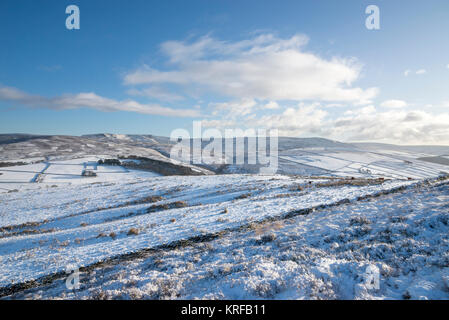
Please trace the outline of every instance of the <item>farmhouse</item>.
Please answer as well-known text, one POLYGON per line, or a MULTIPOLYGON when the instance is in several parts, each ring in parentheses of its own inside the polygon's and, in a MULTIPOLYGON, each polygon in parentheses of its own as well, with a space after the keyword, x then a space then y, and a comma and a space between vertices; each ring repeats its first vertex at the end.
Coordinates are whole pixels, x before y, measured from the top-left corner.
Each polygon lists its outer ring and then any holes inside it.
POLYGON ((90 170, 83 170, 81 176, 86 177, 96 177, 97 175, 96 173, 90 170))

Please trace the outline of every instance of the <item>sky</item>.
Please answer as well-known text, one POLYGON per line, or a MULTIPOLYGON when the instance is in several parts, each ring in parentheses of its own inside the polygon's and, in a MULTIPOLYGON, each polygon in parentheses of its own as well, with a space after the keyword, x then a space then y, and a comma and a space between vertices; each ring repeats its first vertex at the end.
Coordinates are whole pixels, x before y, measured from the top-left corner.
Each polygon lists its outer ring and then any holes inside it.
POLYGON ((0 133, 64 134, 73 135, 100 133, 169 135, 174 130, 180 128, 191 130, 193 121, 202 121, 203 128, 279 129, 279 135, 299 137, 321 137, 341 141, 378 142, 402 144, 449 144, 449 2, 445 0, 371 0, 321 1, 277 0, 213 0, 168 1, 70 0, 1 0, 0 5, 0 133), (379 9, 380 30, 368 30, 365 25, 367 5, 377 5, 379 9), (80 9, 80 29, 66 29, 66 8, 74 4, 80 9))

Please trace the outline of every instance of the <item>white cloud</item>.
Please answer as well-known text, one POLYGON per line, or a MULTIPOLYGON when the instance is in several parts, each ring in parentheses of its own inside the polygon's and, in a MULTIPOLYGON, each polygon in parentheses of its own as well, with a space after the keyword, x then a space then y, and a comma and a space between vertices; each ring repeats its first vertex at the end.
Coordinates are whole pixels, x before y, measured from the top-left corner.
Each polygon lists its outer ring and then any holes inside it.
POLYGON ((381 103, 381 107, 390 108, 403 108, 407 106, 408 105, 405 101, 399 100, 388 100, 381 103))
POLYGON ((233 128, 239 125, 236 121, 232 120, 215 120, 217 119, 209 120, 205 119, 201 121, 201 125, 204 127, 215 128, 227 128, 225 129, 233 128))
POLYGON ((376 108, 372 105, 365 107, 358 110, 358 113, 357 111, 354 113, 358 114, 357 113, 365 115, 374 114, 376 112, 376 108))
POLYGON ((417 75, 422 75, 427 73, 427 70, 425 69, 420 69, 416 71, 413 71, 408 69, 404 71, 404 76, 407 77, 413 72, 414 73, 417 75))
POLYGON ((152 87, 141 89, 137 89, 133 88, 128 90, 127 92, 129 95, 138 96, 144 96, 149 98, 153 98, 161 101, 165 101, 170 102, 183 100, 184 98, 183 96, 173 93, 163 88, 154 86, 156 87, 152 87))
POLYGON ((435 113, 419 110, 408 111, 401 109, 396 109, 380 112, 372 105, 346 111, 341 116, 333 117, 320 103, 308 104, 299 103, 297 107, 290 107, 278 113, 255 117, 253 113, 243 118, 239 118, 215 120, 207 120, 204 124, 218 128, 236 127, 278 129, 280 135, 285 136, 307 137, 316 136, 342 141, 355 141, 378 142, 402 144, 449 144, 449 113, 435 113))
POLYGON ((370 113, 372 114, 360 114, 338 118, 330 126, 329 134, 337 139, 348 141, 374 141, 390 143, 407 144, 449 144, 449 128, 447 124, 449 120, 449 114, 433 114, 422 111, 403 111, 391 110, 393 111, 370 113))
POLYGON ((280 39, 268 34, 264 34, 252 39, 235 42, 227 42, 216 40, 208 36, 203 37, 192 43, 173 41, 162 43, 161 50, 167 57, 171 67, 168 71, 155 69, 148 66, 144 66, 126 75, 124 79, 125 83, 129 85, 149 84, 158 85, 168 84, 177 85, 195 92, 214 93, 234 99, 256 99, 264 101, 292 100, 297 101, 307 100, 336 102, 341 101, 366 104, 379 93, 377 88, 363 89, 352 85, 358 79, 361 71, 361 65, 354 59, 346 59, 340 58, 324 59, 314 54, 305 52, 302 47, 308 42, 305 36, 297 35, 287 39, 280 39))
POLYGON ((291 107, 278 114, 267 115, 257 119, 252 120, 249 122, 249 126, 254 127, 270 129, 278 129, 280 135, 306 136, 315 135, 317 136, 325 134, 325 127, 324 123, 325 117, 329 114, 325 111, 317 108, 317 104, 308 105, 300 104, 296 107, 291 107))
POLYGON ((269 102, 263 106, 262 105, 262 109, 272 110, 279 109, 280 107, 278 103, 274 101, 271 101, 269 102))
POLYGON ((233 118, 244 115, 248 115, 257 104, 255 100, 248 98, 244 98, 239 101, 219 103, 209 103, 209 107, 213 108, 214 110, 212 114, 217 115, 224 112, 224 116, 228 118, 233 118))
POLYGON ((18 89, 10 87, 0 87, 0 100, 15 102, 22 105, 37 108, 47 108, 57 110, 77 109, 84 107, 108 112, 121 111, 135 112, 143 114, 147 114, 168 116, 189 117, 195 117, 199 115, 198 110, 184 109, 175 109, 163 107, 157 104, 142 104, 133 100, 127 100, 119 101, 99 96, 94 93, 81 93, 73 95, 65 95, 51 98, 35 95, 31 95, 18 89))
POLYGON ((346 106, 344 104, 336 103, 329 103, 331 104, 326 104, 326 107, 331 108, 342 107, 346 106))
POLYGON ((376 108, 372 105, 353 110, 348 110, 342 115, 349 116, 365 114, 371 114, 376 112, 376 108))

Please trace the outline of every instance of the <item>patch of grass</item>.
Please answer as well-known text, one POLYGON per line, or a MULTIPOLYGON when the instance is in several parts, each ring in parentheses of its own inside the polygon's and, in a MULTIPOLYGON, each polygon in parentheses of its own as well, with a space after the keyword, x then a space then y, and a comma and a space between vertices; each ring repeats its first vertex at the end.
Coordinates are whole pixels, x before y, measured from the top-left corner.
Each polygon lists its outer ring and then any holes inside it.
POLYGON ((156 259, 154 262, 154 264, 157 268, 158 267, 162 266, 164 262, 162 262, 164 261, 160 259, 156 259))
POLYGON ((272 222, 269 222, 260 224, 258 223, 252 223, 250 229, 254 230, 255 235, 263 235, 273 231, 279 230, 284 227, 284 225, 283 221, 276 221, 272 222))
POLYGON ((371 221, 365 217, 363 216, 358 216, 350 219, 350 225, 352 226, 356 225, 360 226, 367 225, 371 224, 371 221))
POLYGON ((175 208, 179 208, 188 207, 188 204, 184 201, 178 201, 174 202, 160 205, 152 205, 151 207, 147 208, 146 212, 148 213, 160 211, 167 210, 175 208))
POLYGON ((283 280, 278 280, 274 281, 264 281, 257 284, 254 289, 254 293, 260 297, 264 298, 265 299, 272 299, 285 288, 286 284, 283 280))
POLYGON ((353 177, 349 178, 351 179, 346 179, 336 180, 325 182, 315 184, 316 187, 327 187, 350 186, 360 186, 377 185, 382 184, 386 181, 385 180, 384 178, 374 179, 357 179, 353 177))
POLYGON ((218 269, 218 273, 222 276, 224 276, 228 275, 232 273, 233 267, 231 264, 224 264, 218 269))
POLYGON ((133 235, 137 235, 139 234, 139 230, 136 228, 133 228, 129 229, 129 230, 127 234, 128 236, 133 235))
POLYGON ((250 197, 253 195, 250 193, 245 193, 241 195, 240 195, 234 199, 238 200, 245 199, 250 197))
POLYGON ((108 298, 109 298, 107 293, 101 290, 98 290, 92 294, 90 298, 93 300, 108 300, 108 298))
POLYGON ((189 205, 184 201, 177 201, 172 204, 175 208, 181 208, 186 207, 189 205))
POLYGON ((445 172, 441 172, 441 174, 437 179, 437 181, 441 181, 448 180, 449 178, 449 174, 445 172))
POLYGON ((290 186, 289 190, 295 192, 302 191, 305 189, 300 185, 294 184, 296 185, 290 186))
POLYGON ((393 216, 389 218, 392 223, 401 223, 406 221, 407 219, 406 217, 402 216, 393 216))
POLYGON ((274 241, 276 239, 276 235, 274 234, 265 234, 267 235, 263 235, 260 240, 262 243, 266 243, 274 241))
POLYGON ((288 198, 293 196, 293 194, 278 194, 273 197, 279 199, 282 198, 288 198))
POLYGON ((133 205, 149 203, 153 203, 164 200, 165 199, 161 196, 148 196, 137 200, 131 201, 126 202, 125 204, 126 206, 133 205))

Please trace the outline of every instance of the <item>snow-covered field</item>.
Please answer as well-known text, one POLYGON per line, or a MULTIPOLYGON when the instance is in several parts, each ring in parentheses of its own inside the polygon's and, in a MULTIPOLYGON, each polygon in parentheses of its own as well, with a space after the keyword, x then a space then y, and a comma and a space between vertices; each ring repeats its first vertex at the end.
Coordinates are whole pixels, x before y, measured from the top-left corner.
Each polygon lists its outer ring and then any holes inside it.
POLYGON ((395 188, 411 182, 388 181, 381 184, 371 182, 365 186, 341 185, 335 193, 335 188, 326 186, 326 181, 315 180, 311 184, 302 179, 279 176, 228 175, 219 177, 215 176, 156 177, 136 179, 132 182, 124 181, 70 185, 59 187, 37 189, 1 195, 0 228, 0 262, 2 266, 0 286, 6 286, 12 283, 23 282, 61 271, 69 265, 85 266, 118 255, 172 243, 176 241, 213 233, 274 217, 278 218, 298 210, 333 204, 346 199, 352 200, 365 195, 395 188), (133 227, 139 231, 136 235, 127 235, 133 227))
POLYGON ((299 149, 292 149, 280 154, 280 159, 289 162, 323 170, 324 173, 340 176, 369 177, 384 177, 398 179, 420 179, 429 178, 437 176, 442 172, 448 172, 448 166, 424 161, 418 160, 424 154, 412 152, 401 152, 386 150, 369 151, 365 150, 325 149, 321 150, 299 149))
POLYGON ((157 176, 159 175, 151 172, 145 172, 126 169, 120 166, 96 165, 97 161, 105 157, 99 156, 84 156, 86 157, 66 160, 52 160, 25 165, 5 167, 0 168, 0 193, 5 192, 15 192, 21 190, 33 190, 37 188, 48 187, 55 187, 59 185, 82 184, 87 184, 91 182, 102 183, 100 182, 127 180, 132 181, 136 179, 157 176), (96 173, 97 177, 85 177, 81 176, 84 169, 90 170, 96 173))
MULTIPOLYGON (((107 257, 111 248, 117 253, 136 250, 137 254, 105 262, 80 273, 81 286, 79 290, 73 291, 66 289, 66 276, 56 277, 52 283, 14 294, 9 298, 132 299, 138 298, 157 299, 368 299, 449 299, 449 184, 445 181, 416 184, 375 197, 355 200, 355 196, 393 188, 395 184, 367 188, 347 187, 322 189, 315 186, 304 192, 292 193, 284 190, 302 181, 280 177, 273 178, 232 176, 221 184, 241 182, 242 189, 253 184, 266 184, 257 196, 244 199, 215 202, 211 194, 202 193, 199 197, 210 203, 192 208, 166 210, 123 220, 124 227, 118 230, 98 223, 92 228, 98 232, 115 230, 118 235, 115 240, 107 236, 97 239, 87 230, 78 229, 34 236, 32 242, 42 242, 39 248, 24 244, 28 236, 2 239, 2 264, 7 272, 1 280, 4 284, 55 271, 69 262, 84 264, 107 257), (292 208, 310 207, 308 199, 325 201, 331 192, 335 194, 334 202, 346 196, 351 202, 342 202, 335 206, 324 206, 298 214, 284 215, 284 204, 292 208), (229 227, 233 229, 209 238, 197 238, 189 243, 171 247, 158 245, 197 234, 192 228, 201 229, 204 235, 219 231, 229 227), (373 269, 379 271, 379 288, 368 284, 366 274, 373 269), (128 236, 119 232, 134 225, 144 230, 138 235, 128 236), (78 245, 72 241, 75 236, 84 239, 78 245), (40 268, 38 261, 47 262, 47 268, 40 268), (257 223, 268 215, 276 218, 257 223), (293 196, 284 198, 278 196, 286 193, 293 196), (170 222, 169 217, 177 217, 176 222, 170 222), (229 211, 223 212, 222 202, 229 211), (191 227, 190 233, 181 231, 191 227), (138 250, 152 247, 156 250, 138 250), (245 228, 232 228, 243 224, 245 228), (147 230, 148 223, 154 224, 147 230), (64 259, 68 255, 74 259, 64 259)), ((207 176, 201 185, 212 187, 215 183, 207 176)), ((187 190, 195 186, 183 180, 187 190)))
POLYGON ((53 156, 25 165, 0 167, 0 298, 121 298, 314 299, 449 299, 449 182, 441 177, 448 171, 449 166, 418 160, 430 154, 417 150, 371 150, 339 148, 291 148, 280 153, 280 171, 291 175, 232 174, 196 176, 162 176, 153 172, 133 170, 119 166, 97 165, 97 160, 108 156, 53 156), (66 269, 81 269, 81 289, 74 291, 66 288, 66 269), (366 282, 367 270, 379 270, 379 287, 374 288, 366 282), (82 177, 83 169, 95 172, 96 177, 82 177))

